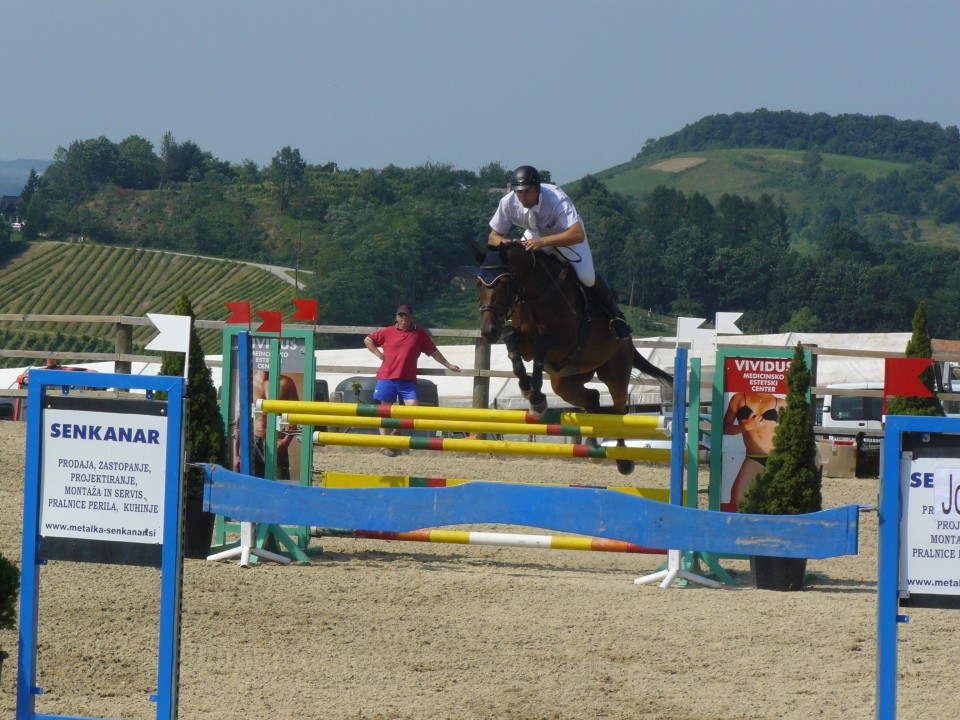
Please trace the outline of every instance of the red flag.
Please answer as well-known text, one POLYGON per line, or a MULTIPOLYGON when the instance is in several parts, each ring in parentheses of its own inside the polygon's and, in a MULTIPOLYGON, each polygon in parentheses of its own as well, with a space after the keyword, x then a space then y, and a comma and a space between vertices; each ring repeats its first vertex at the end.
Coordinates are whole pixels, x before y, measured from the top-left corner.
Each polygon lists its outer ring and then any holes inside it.
POLYGON ((226 302, 225 304, 231 312, 230 317, 226 320, 226 324, 246 324, 249 330, 251 319, 251 310, 249 302, 226 302))
POLYGON ((278 311, 256 311, 263 323, 256 330, 257 333, 266 333, 268 332, 281 334, 282 324, 282 313, 278 311))
POLYGON ((885 358, 885 396, 933 397, 933 394, 919 378, 919 375, 933 364, 933 358, 885 358))
POLYGON ((293 299, 293 303, 297 306, 297 310, 291 318, 293 320, 306 320, 315 326, 317 315, 317 299, 293 299))

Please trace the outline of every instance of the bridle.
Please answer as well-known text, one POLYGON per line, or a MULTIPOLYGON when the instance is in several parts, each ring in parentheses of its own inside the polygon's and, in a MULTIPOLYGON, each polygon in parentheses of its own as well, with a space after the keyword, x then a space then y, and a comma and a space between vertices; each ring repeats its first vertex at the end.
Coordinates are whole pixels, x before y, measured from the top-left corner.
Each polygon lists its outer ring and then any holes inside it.
MULTIPOLYGON (((532 264, 524 282, 519 283, 516 278, 510 265, 502 263, 490 265, 482 265, 478 274, 478 282, 485 287, 491 289, 505 279, 510 283, 507 296, 510 300, 508 305, 500 303, 480 304, 479 309, 481 313, 488 312, 493 312, 498 321, 503 321, 517 305, 528 305, 541 300, 554 292, 560 292, 561 283, 568 269, 565 265, 561 271, 560 278, 556 277, 544 268, 544 273, 550 281, 546 289, 531 297, 525 296, 523 292, 528 280, 534 275, 538 261, 537 253, 532 253, 531 258, 532 264)), ((569 306, 569 301, 564 298, 565 303, 569 306)), ((570 306, 571 313, 576 311, 570 306)))
POLYGON ((515 287, 515 279, 511 266, 504 264, 482 265, 477 278, 481 285, 492 290, 498 284, 505 279, 510 283, 508 290, 507 297, 514 300, 507 305, 497 303, 487 304, 480 304, 479 309, 481 313, 493 312, 498 321, 502 321, 511 311, 518 301, 518 294, 515 287))

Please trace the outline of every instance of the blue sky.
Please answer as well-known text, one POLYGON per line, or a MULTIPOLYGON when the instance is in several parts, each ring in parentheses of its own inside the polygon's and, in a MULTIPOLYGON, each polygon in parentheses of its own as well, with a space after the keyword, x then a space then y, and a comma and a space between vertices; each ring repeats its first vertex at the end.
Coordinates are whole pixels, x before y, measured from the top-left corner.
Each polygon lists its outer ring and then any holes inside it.
POLYGON ((0 159, 50 159, 58 146, 103 135, 115 142, 136 134, 158 145, 165 131, 233 163, 248 159, 265 166, 282 146, 297 148, 309 164, 336 163, 342 168, 410 167, 432 161, 474 171, 495 160, 510 168, 527 163, 551 170, 556 181, 567 182, 631 159, 647 139, 665 136, 707 115, 758 109, 882 115, 960 125, 960 98, 952 78, 960 64, 960 3, 944 0, 683 1, 613 0, 570 1, 358 0, 189 0, 140 1, 13 0, 4 4, 0 60, 6 72, 0 111, 0 159))

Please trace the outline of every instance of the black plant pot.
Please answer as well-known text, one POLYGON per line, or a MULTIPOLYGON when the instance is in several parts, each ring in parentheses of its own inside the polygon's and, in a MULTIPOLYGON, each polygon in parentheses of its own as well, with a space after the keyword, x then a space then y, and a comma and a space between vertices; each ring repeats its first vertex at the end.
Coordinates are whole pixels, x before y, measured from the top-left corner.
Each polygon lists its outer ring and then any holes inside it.
POLYGON ((204 559, 209 555, 215 518, 216 515, 203 511, 203 496, 186 496, 184 503, 184 541, 183 554, 185 558, 204 559))
POLYGON ((750 565, 755 587, 759 589, 782 591, 798 591, 803 589, 807 558, 789 558, 762 556, 750 556, 750 565))

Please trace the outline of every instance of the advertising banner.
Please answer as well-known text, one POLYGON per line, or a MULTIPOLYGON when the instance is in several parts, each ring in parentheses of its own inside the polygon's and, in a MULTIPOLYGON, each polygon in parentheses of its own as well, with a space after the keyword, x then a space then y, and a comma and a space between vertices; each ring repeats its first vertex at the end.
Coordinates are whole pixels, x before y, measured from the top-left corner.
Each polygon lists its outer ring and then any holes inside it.
POLYGON ((779 423, 779 413, 785 405, 786 391, 786 373, 792 361, 788 358, 725 357, 723 367, 723 380, 724 384, 723 405, 725 409, 723 417, 721 509, 735 511, 740 500, 755 476, 763 470, 774 442, 774 434, 779 423))

